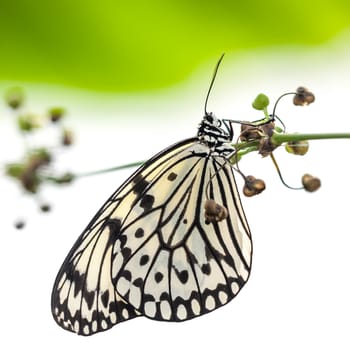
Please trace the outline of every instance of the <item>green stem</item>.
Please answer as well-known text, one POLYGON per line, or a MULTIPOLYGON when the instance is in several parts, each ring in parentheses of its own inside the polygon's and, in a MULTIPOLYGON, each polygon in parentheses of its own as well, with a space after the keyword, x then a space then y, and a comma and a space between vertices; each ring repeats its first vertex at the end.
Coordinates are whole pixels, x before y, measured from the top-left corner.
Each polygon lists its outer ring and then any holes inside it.
POLYGON ((277 145, 280 145, 285 142, 296 141, 312 140, 333 139, 343 139, 350 138, 350 133, 330 133, 302 134, 286 134, 274 133, 271 137, 271 142, 277 145))
POLYGON ((139 162, 135 162, 122 165, 104 169, 82 173, 72 174, 74 173, 68 173, 62 176, 42 175, 38 178, 42 181, 49 181, 58 184, 69 183, 79 178, 93 176, 111 172, 128 168, 141 166, 145 162, 141 161, 137 161, 139 162))
POLYGON ((143 163, 144 165, 144 161, 137 161, 139 162, 135 162, 122 165, 104 169, 88 172, 78 174, 74 174, 74 178, 78 178, 91 176, 98 175, 115 171, 129 168, 133 167, 137 167, 142 165, 143 163))
MULTIPOLYGON (((330 133, 320 134, 322 133, 314 134, 296 134, 298 133, 290 134, 274 133, 271 137, 271 142, 278 146, 285 142, 296 141, 311 140, 334 139, 350 139, 350 133, 330 133)), ((69 182, 78 178, 97 175, 111 172, 128 168, 141 166, 145 161, 139 161, 118 166, 94 171, 77 174, 67 174, 67 180, 65 181, 58 177, 41 175, 40 179, 58 183, 69 182)), ((231 160, 233 164, 240 160, 243 156, 251 152, 258 151, 259 149, 259 140, 253 140, 255 141, 242 142, 238 144, 231 145, 237 150, 237 154, 233 156, 231 160)))

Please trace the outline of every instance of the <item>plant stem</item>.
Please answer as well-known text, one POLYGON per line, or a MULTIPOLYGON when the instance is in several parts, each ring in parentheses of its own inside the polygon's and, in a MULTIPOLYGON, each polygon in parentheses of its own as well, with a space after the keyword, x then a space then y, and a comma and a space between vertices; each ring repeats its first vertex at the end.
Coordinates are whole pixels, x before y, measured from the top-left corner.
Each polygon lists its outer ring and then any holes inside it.
MULTIPOLYGON (((295 134, 274 133, 270 139, 272 143, 278 146, 286 142, 309 140, 336 139, 350 139, 350 133, 331 133, 301 134, 293 133, 295 134)), ((42 175, 40 179, 58 183, 62 183, 71 181, 79 178, 91 176, 98 175, 128 168, 141 166, 145 161, 138 161, 135 162, 113 167, 99 170, 82 173, 73 174, 69 174, 70 181, 62 181, 61 178, 53 176, 46 176, 42 175)), ((242 142, 238 144, 231 145, 237 150, 237 154, 233 156, 231 160, 232 164, 234 164, 238 161, 245 155, 251 152, 258 151, 259 149, 259 141, 257 140, 242 142)))
POLYGON ((339 139, 350 138, 350 133, 326 133, 304 134, 290 134, 274 133, 271 137, 271 142, 277 145, 279 145, 285 142, 296 141, 312 140, 333 139, 339 139))
POLYGON ((92 176, 107 173, 128 168, 142 166, 140 165, 144 164, 144 161, 137 161, 139 162, 135 162, 122 165, 104 169, 89 172, 74 174, 74 179, 78 178, 92 176))

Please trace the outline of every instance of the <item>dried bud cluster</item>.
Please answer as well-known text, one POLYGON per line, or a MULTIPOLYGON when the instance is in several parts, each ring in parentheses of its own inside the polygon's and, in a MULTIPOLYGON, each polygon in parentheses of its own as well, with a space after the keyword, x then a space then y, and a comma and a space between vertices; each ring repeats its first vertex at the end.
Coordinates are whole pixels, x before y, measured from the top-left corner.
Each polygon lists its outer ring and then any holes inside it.
MULTIPOLYGON (((57 143, 60 147, 65 146, 70 146, 73 142, 73 134, 71 130, 65 128, 62 121, 66 111, 60 107, 55 107, 48 110, 45 115, 34 114, 25 110, 24 102, 25 98, 23 90, 17 87, 9 89, 4 96, 6 104, 12 109, 13 118, 16 118, 17 127, 23 137, 26 137, 26 141, 29 140, 26 144, 31 146, 25 148, 21 160, 5 164, 5 174, 10 177, 16 180, 25 191, 30 194, 37 194, 42 185, 50 181, 59 184, 67 183, 72 181, 73 176, 68 173, 63 175, 55 176, 52 165, 54 158, 53 149, 58 149, 58 147, 53 148, 51 142, 49 147, 35 147, 35 136, 39 132, 43 134, 48 130, 44 128, 55 123, 57 134, 57 143), (34 142, 30 141, 31 136, 34 142)), ((48 212, 51 208, 50 204, 45 203, 38 206, 42 212, 48 212)), ((15 227, 22 228, 25 223, 23 219, 15 221, 15 227)))

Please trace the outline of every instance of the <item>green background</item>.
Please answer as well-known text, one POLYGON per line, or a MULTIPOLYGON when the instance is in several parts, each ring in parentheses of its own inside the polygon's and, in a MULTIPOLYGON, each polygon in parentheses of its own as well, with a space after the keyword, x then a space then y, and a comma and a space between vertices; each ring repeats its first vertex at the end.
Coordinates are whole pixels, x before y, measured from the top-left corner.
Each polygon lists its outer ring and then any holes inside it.
POLYGON ((323 43, 345 30, 350 24, 350 3, 346 0, 320 1, 313 0, 305 1, 231 1, 196 0, 122 1, 103 0, 95 1, 70 0, 50 1, 0 0, 0 81, 14 81, 45 82, 100 91, 120 92, 159 89, 182 81, 197 67, 210 59, 215 61, 222 52, 235 52, 257 48, 290 45, 316 46, 323 43))

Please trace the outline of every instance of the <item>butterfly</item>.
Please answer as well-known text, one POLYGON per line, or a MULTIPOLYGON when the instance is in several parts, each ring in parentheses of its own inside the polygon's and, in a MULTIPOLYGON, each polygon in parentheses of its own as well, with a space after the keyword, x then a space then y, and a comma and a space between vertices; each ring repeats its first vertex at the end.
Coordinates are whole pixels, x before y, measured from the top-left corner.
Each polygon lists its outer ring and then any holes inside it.
POLYGON ((199 125, 196 137, 181 141, 162 151, 146 162, 115 191, 93 218, 73 246, 59 271, 52 290, 51 307, 54 319, 64 329, 83 335, 91 335, 108 329, 118 323, 140 316, 145 316, 154 320, 179 322, 191 319, 210 312, 226 304, 236 296, 249 278, 252 256, 252 244, 250 231, 242 206, 231 164, 228 159, 235 153, 231 144, 233 133, 232 127, 205 110, 205 114, 199 125))

